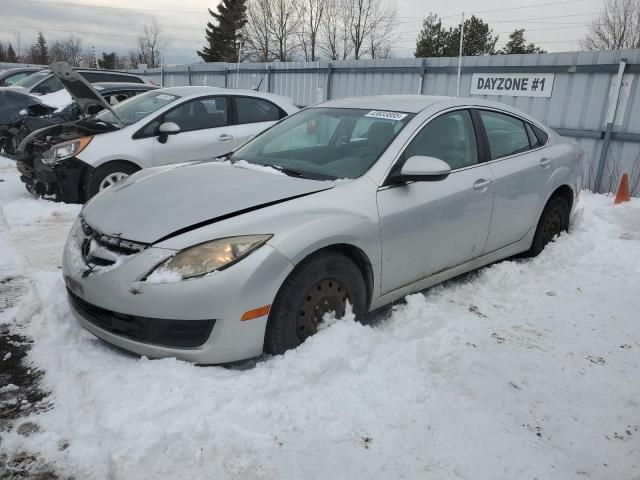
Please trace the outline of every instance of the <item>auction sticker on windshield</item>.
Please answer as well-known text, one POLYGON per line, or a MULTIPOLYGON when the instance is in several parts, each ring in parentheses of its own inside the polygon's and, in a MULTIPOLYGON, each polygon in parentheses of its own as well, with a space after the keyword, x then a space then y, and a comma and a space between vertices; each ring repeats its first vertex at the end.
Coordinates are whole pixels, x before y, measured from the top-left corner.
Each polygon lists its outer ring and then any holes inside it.
POLYGON ((386 111, 371 111, 364 115, 366 117, 377 118, 390 120, 397 121, 404 119, 407 115, 406 113, 386 111))
POLYGON ((175 99, 176 97, 172 95, 166 94, 160 94, 156 96, 158 97, 156 98, 167 101, 171 101, 175 99))

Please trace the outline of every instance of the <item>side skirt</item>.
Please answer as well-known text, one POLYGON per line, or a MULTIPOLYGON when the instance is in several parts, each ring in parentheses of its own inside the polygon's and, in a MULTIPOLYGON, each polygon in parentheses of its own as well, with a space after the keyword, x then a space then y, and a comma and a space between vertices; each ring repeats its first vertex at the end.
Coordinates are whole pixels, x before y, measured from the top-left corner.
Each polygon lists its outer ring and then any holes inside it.
POLYGON ((533 235, 529 234, 518 242, 471 260, 465 263, 449 269, 440 272, 399 288, 372 300, 370 310, 371 311, 401 299, 410 294, 416 293, 458 276, 510 257, 528 250, 530 247, 533 235))

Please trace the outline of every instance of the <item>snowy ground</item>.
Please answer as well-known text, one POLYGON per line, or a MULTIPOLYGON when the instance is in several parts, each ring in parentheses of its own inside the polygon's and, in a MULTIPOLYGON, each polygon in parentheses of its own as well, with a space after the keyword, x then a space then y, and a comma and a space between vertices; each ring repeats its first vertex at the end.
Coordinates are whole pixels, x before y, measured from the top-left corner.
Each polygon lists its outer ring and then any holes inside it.
MULTIPOLYGON (((44 371, 41 386, 53 406, 0 426, 0 451, 8 458, 29 454, 64 478, 89 479, 365 479, 427 478, 496 479, 639 479, 640 473, 640 202, 613 207, 612 198, 583 193, 571 233, 557 240, 536 259, 506 261, 406 299, 369 328, 347 321, 334 323, 293 352, 232 368, 195 366, 170 359, 150 361, 116 351, 81 329, 70 315, 59 270, 61 246, 77 207, 31 199, 21 188, 11 162, 0 160, 0 287, 3 278, 21 278, 20 294, 0 295, 0 325, 35 341, 27 357, 32 368, 44 371)), ((0 400, 11 401, 12 392, 0 390, 0 400)), ((12 381, 0 375, 0 387, 12 381)))

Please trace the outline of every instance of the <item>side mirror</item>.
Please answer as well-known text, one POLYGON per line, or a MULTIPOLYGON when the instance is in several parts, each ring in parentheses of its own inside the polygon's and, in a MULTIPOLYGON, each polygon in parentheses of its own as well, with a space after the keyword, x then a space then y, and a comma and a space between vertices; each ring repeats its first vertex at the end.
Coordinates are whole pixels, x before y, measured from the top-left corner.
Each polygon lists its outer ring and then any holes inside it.
POLYGON ((410 181, 437 181, 442 180, 450 174, 451 170, 450 166, 442 160, 434 157, 424 156, 411 156, 404 164, 398 173, 392 174, 387 183, 402 183, 410 181))
POLYGON ((161 143, 166 143, 169 135, 174 135, 180 133, 180 126, 173 122, 165 122, 160 125, 158 129, 158 141, 161 143))

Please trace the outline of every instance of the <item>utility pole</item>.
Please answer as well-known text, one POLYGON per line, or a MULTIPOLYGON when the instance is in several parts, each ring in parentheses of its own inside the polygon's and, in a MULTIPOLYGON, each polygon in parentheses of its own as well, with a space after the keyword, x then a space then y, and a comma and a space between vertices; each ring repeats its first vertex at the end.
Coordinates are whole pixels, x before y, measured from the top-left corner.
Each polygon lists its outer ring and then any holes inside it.
POLYGON ((463 50, 464 26, 464 11, 462 15, 460 27, 460 37, 459 54, 457 74, 456 96, 460 97, 460 87, 461 69, 463 50))

